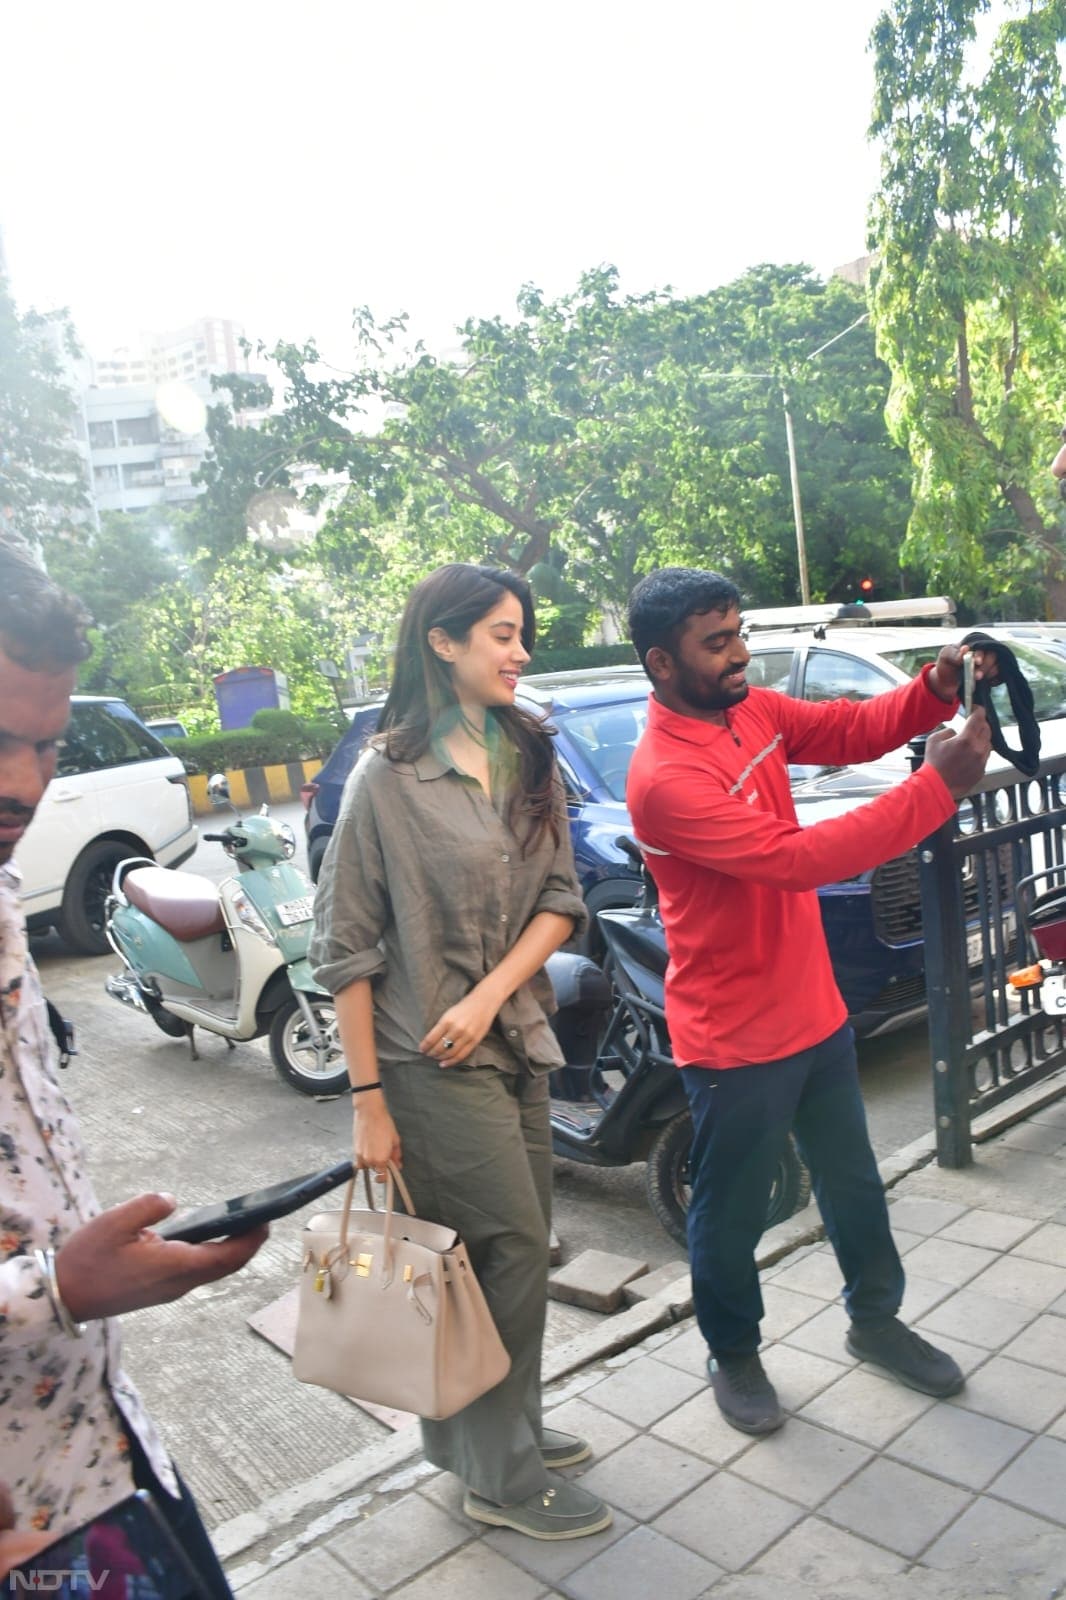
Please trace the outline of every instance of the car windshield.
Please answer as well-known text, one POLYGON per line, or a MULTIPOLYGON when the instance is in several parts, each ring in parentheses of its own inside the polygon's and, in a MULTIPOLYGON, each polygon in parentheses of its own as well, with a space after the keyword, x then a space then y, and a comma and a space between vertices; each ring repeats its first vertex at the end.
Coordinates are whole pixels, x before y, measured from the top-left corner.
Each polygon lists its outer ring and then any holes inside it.
MULTIPOLYGON (((1044 721, 1066 717, 1066 661, 1042 649, 1018 640, 1011 640, 1010 646, 1033 693, 1035 712, 1038 721, 1044 721)), ((935 643, 896 651, 886 651, 883 657, 913 678, 925 664, 935 661, 940 648, 935 643)), ((993 692, 992 699, 1002 726, 1013 725, 1014 720, 1006 688, 1000 684, 993 692)))
POLYGON ((552 713, 552 720, 565 734, 573 748, 613 800, 624 801, 626 780, 632 755, 647 720, 647 699, 642 695, 638 701, 552 713))

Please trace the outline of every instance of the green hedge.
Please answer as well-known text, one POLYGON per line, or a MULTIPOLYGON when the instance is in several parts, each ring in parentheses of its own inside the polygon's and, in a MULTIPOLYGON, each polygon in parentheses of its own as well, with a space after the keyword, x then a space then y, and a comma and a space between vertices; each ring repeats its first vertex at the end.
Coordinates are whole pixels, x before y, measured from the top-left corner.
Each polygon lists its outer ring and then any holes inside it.
POLYGON ((170 741, 171 748, 180 756, 188 772, 209 775, 216 771, 264 766, 315 758, 326 759, 338 741, 343 727, 332 718, 304 719, 287 712, 257 713, 252 727, 170 741), (262 726, 259 718, 279 719, 262 726))
POLYGON ((553 649, 535 650, 526 671, 530 673, 560 672, 614 665, 638 665, 636 655, 631 643, 619 643, 612 645, 579 646, 553 649))

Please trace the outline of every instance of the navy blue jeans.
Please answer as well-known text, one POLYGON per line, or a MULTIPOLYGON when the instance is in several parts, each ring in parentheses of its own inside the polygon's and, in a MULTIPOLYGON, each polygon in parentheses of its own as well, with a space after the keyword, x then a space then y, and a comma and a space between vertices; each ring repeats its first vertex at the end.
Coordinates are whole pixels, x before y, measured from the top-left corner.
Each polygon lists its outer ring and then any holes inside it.
POLYGON ((815 1047, 779 1060, 729 1069, 683 1068, 682 1074, 693 1117, 692 1184, 688 1237, 695 1310, 702 1333, 713 1353, 752 1353, 758 1348, 763 1305, 754 1255, 764 1227, 774 1173, 791 1128, 811 1173, 814 1193, 844 1278, 844 1299, 849 1315, 857 1323, 894 1315, 902 1302, 905 1276, 890 1231, 884 1191, 870 1143, 858 1078, 853 1032, 847 1024, 815 1047))

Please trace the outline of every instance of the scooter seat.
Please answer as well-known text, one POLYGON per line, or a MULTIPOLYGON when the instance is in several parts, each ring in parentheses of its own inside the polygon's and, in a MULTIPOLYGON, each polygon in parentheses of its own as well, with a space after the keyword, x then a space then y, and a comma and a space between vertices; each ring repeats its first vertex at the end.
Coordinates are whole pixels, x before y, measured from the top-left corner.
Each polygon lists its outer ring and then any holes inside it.
POLYGON ((131 870, 123 880, 122 888, 128 902, 154 921, 180 942, 189 942, 225 931, 225 924, 217 886, 204 876, 156 867, 145 867, 131 870))

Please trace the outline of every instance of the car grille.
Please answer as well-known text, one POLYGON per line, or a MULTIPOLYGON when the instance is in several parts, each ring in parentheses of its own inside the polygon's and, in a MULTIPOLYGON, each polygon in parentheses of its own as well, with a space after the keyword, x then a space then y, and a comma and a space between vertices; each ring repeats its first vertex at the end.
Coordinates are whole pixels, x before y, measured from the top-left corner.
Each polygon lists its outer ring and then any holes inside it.
POLYGON ((861 1008, 866 1013, 882 1013, 891 1016, 924 1004, 926 1000, 926 982, 924 974, 917 974, 888 985, 861 1008))
MULTIPOLYGON (((879 939, 890 945, 900 945, 914 942, 922 937, 922 922, 917 851, 913 850, 882 865, 875 870, 871 883, 875 931, 879 939)), ((1010 847, 1002 844, 997 851, 1000 894, 1006 904, 1012 899, 1014 877, 1010 847)), ((971 860, 964 864, 964 902, 966 919, 971 922, 979 913, 978 880, 971 860)))

